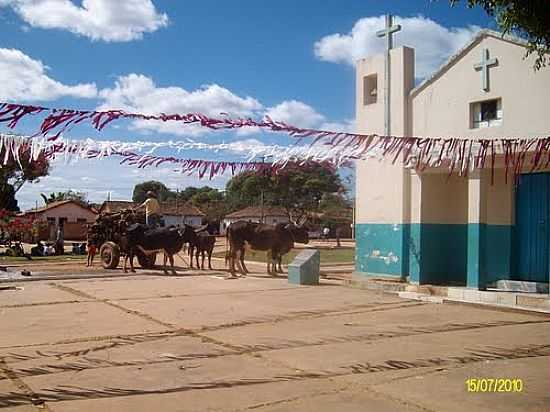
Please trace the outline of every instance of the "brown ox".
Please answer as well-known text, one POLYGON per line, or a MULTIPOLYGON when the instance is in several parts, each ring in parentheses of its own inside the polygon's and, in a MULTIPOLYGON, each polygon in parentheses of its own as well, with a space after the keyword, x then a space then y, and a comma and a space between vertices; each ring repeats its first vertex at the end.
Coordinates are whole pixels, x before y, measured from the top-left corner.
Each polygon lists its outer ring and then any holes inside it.
MULTIPOLYGON (((252 249, 267 251, 271 254, 271 263, 275 272, 276 264, 280 262, 282 254, 286 253, 294 246, 294 242, 305 243, 309 242, 307 228, 293 224, 278 224, 277 226, 241 221, 233 223, 228 227, 226 235, 229 248, 227 259, 229 261, 231 277, 235 277, 235 261, 242 275, 246 275, 249 272, 244 263, 245 251, 245 243, 248 243, 252 249)), ((272 274, 269 261, 268 260, 267 270, 269 274, 272 274)))

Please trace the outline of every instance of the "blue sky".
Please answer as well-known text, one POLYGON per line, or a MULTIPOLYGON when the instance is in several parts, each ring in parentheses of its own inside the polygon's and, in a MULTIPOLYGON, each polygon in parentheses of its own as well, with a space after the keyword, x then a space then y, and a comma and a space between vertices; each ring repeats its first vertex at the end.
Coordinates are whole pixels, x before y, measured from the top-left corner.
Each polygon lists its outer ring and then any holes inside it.
MULTIPOLYGON (((411 0, 379 1, 355 0, 293 1, 263 2, 248 0, 230 1, 94 0, 0 0, 0 78, 5 82, 0 92, 0 101, 6 101, 85 109, 116 108, 146 112, 171 112, 202 111, 215 115, 221 111, 260 118, 265 114, 301 126, 353 131, 355 79, 353 61, 359 57, 380 52, 383 43, 373 35, 382 23, 382 14, 392 12, 404 30, 396 36, 397 45, 405 44, 416 48, 419 80, 435 69, 481 27, 494 28, 494 22, 479 9, 451 8, 448 1, 411 0)), ((77 167, 56 163, 51 175, 37 184, 25 186, 17 196, 23 209, 34 206, 38 193, 70 189, 86 191, 92 201, 101 201, 110 190, 113 198, 128 198, 135 183, 150 178, 161 179, 173 188, 204 184, 195 179, 175 173, 170 169, 141 171, 118 165, 115 160, 81 161, 77 167)), ((289 140, 281 135, 211 133, 167 125, 122 122, 98 135, 87 128, 72 129, 70 137, 79 138, 161 140, 187 138, 210 143, 241 140, 288 144, 289 140)), ((203 183, 221 187, 226 183, 226 177, 203 183)), ((22 124, 17 133, 32 132, 32 124, 22 124)), ((204 153, 190 152, 185 157, 205 157, 204 153)), ((218 153, 209 157, 224 157, 218 153)))

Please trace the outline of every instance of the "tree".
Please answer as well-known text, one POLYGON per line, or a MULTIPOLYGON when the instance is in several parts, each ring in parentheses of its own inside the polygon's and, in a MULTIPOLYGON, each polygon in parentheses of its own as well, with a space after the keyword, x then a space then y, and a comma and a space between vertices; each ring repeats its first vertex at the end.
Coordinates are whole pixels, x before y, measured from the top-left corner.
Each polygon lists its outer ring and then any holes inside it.
MULTIPOLYGON (((49 163, 43 152, 39 155, 37 160, 31 160, 30 151, 21 149, 19 157, 19 162, 10 156, 7 162, 0 167, 0 209, 4 209, 12 211, 20 211, 15 196, 26 182, 37 182, 42 177, 47 175, 49 171, 49 163)), ((0 159, 4 159, 5 155, 5 148, 0 149, 0 159)))
MULTIPOLYGON (((537 56, 534 66, 535 70, 545 67, 550 60, 548 55, 550 52, 550 5, 548 0, 468 0, 468 7, 481 6, 489 16, 494 16, 499 27, 504 34, 513 34, 526 39, 528 43, 527 56, 535 52, 537 56)), ((462 0, 450 0, 452 6, 462 0)))
POLYGON ((342 193, 324 193, 319 204, 319 207, 322 212, 328 214, 332 213, 337 214, 347 210, 351 209, 351 203, 346 199, 342 193))
POLYGON ((318 164, 309 164, 303 165, 289 164, 283 169, 279 170, 275 173, 263 172, 244 172, 231 179, 226 186, 227 198, 233 208, 238 208, 253 205, 261 205, 262 194, 264 205, 278 206, 284 208, 291 220, 298 220, 307 215, 308 212, 319 210, 319 204, 324 195, 328 193, 336 193, 345 191, 340 178, 334 170, 318 164))
POLYGON ((199 208, 206 215, 206 219, 210 222, 219 222, 230 210, 222 192, 214 188, 206 186, 198 189, 190 199, 190 203, 199 208))
POLYGON ((85 193, 81 192, 77 192, 72 190, 69 190, 65 192, 52 192, 47 196, 44 194, 40 194, 46 204, 48 204, 59 201, 72 200, 76 201, 83 204, 87 202, 87 197, 85 193))
POLYGON ((13 185, 6 183, 0 184, 0 210, 15 211, 13 212, 19 211, 18 203, 15 197, 15 190, 13 185))
POLYGON ((175 199, 176 193, 168 189, 163 183, 156 181, 148 181, 138 184, 134 188, 133 195, 132 199, 134 202, 141 203, 145 201, 147 192, 150 191, 154 192, 156 195, 158 200, 162 202, 171 199, 175 199))

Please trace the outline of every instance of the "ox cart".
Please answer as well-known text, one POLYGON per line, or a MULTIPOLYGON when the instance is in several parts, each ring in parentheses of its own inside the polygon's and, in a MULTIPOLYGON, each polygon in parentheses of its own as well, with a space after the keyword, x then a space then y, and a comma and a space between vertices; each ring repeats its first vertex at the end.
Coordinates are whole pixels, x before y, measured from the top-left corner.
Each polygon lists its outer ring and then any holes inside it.
MULTIPOLYGON (((96 245, 98 249, 102 266, 106 269, 114 269, 118 267, 121 257, 125 257, 125 249, 123 245, 125 241, 124 236, 128 227, 135 223, 145 223, 145 213, 127 209, 112 213, 103 213, 99 215, 94 223, 88 226, 88 239, 91 239, 96 245)), ((156 254, 146 255, 141 250, 136 250, 136 256, 141 267, 147 269, 153 269, 156 259, 156 254)))

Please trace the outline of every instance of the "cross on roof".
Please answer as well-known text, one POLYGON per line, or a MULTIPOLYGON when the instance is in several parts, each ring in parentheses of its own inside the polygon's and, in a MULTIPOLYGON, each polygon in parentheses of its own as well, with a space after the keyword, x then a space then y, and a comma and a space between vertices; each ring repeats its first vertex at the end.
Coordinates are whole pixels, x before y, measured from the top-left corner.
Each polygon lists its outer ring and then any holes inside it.
POLYGON ((393 15, 389 14, 385 16, 385 28, 376 32, 377 37, 386 37, 386 51, 389 52, 389 50, 393 48, 393 33, 397 32, 401 30, 401 25, 393 25, 393 15))
POLYGON ((498 60, 495 58, 489 60, 489 50, 485 48, 482 52, 481 62, 476 64, 473 66, 476 71, 481 70, 482 74, 482 89, 487 92, 489 91, 489 67, 498 65, 498 60))

